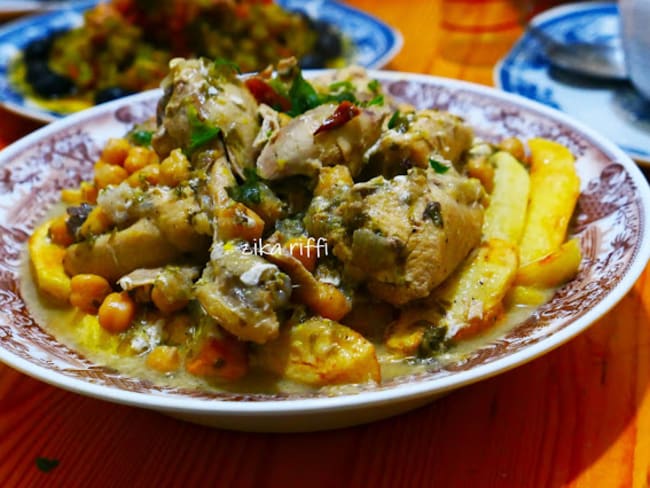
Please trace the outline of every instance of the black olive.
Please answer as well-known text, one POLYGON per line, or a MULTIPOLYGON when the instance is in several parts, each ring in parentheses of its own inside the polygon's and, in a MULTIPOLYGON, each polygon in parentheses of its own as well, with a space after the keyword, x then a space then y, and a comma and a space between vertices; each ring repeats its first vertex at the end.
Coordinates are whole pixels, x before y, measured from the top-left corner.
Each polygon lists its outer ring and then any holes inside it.
POLYGON ((308 53, 300 59, 300 67, 303 69, 311 69, 324 68, 326 63, 326 59, 318 53, 308 53))
POLYGON ((95 104, 99 104, 114 100, 135 93, 135 92, 118 87, 109 87, 98 91, 95 95, 94 100, 95 104))
POLYGON ((336 58, 342 54, 342 44, 340 36, 337 30, 329 24, 320 21, 315 23, 318 36, 315 46, 314 51, 318 53, 325 58, 328 59, 336 58))
POLYGON ((33 41, 26 46, 24 50, 24 58, 26 62, 34 60, 45 60, 48 58, 50 50, 52 46, 53 38, 47 38, 45 39, 38 39, 33 41))
POLYGON ((26 78, 36 93, 41 96, 48 98, 53 98, 70 94, 74 92, 75 86, 72 80, 51 70, 45 60, 38 60, 27 62, 27 71, 26 78))

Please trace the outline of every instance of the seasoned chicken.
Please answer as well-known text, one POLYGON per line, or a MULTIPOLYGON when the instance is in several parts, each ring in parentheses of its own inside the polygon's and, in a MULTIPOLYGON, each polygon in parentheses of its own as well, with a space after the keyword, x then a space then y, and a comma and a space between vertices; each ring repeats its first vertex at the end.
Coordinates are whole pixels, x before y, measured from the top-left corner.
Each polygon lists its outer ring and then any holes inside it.
POLYGON ((110 282, 114 282, 121 277, 139 268, 150 268, 163 266, 181 257, 184 252, 166 239, 160 229, 149 219, 141 219, 126 229, 111 233, 102 234, 94 239, 77 243, 67 247, 64 259, 64 267, 69 276, 84 273, 90 273, 102 276, 110 282))
POLYGON ((473 139, 473 131, 461 118, 447 112, 432 110, 420 110, 402 114, 398 112, 391 117, 387 128, 376 143, 368 152, 366 156, 368 160, 368 172, 373 175, 380 174, 389 177, 405 173, 408 168, 413 167, 425 168, 429 166, 430 159, 447 161, 453 163, 456 168, 460 169, 463 154, 470 149, 473 139))
POLYGON ((315 133, 337 110, 338 105, 333 103, 325 103, 300 115, 279 130, 274 138, 264 147, 257 160, 257 168, 260 176, 271 181, 296 175, 316 176, 321 167, 342 164, 348 166, 353 176, 359 174, 364 163, 364 152, 373 145, 380 135, 383 121, 387 112, 383 110, 371 108, 359 109, 359 113, 341 126, 321 132, 315 133))
POLYGON ((164 96, 159 102, 158 111, 159 126, 152 142, 159 155, 164 158, 175 148, 179 147, 191 152, 200 148, 211 147, 223 140, 229 160, 237 174, 243 177, 245 168, 253 167, 256 154, 253 144, 259 130, 258 107, 254 98, 229 67, 219 66, 204 59, 178 59, 170 61, 170 72, 163 82, 164 96))
POLYGON ((212 317, 225 329, 240 339, 262 344, 278 336, 280 321, 277 313, 288 305, 291 294, 291 282, 288 276, 279 270, 277 266, 256 255, 247 253, 232 242, 226 244, 216 243, 212 251, 211 260, 205 268, 203 274, 196 287, 196 297, 207 313, 212 317))
POLYGON ((448 276, 480 241, 483 210, 482 203, 483 191, 479 181, 460 176, 452 170, 442 176, 431 169, 412 168, 407 174, 388 179, 377 177, 367 182, 340 186, 331 194, 314 198, 305 218, 305 225, 311 235, 326 238, 333 248, 334 254, 343 261, 348 278, 367 283, 369 290, 377 297, 397 306, 426 296, 448 276))

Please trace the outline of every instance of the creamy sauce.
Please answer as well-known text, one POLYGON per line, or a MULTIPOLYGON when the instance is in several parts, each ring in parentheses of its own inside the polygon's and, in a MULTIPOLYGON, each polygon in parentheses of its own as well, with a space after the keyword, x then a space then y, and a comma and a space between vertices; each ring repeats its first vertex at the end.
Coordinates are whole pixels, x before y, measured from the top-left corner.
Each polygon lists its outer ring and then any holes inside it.
MULTIPOLYGON (((146 356, 156 338, 156 333, 151 331, 138 334, 134 345, 134 338, 124 333, 114 335, 103 330, 93 317, 75 309, 58 307, 38 293, 34 281, 28 253, 25 251, 22 262, 22 274, 26 279, 21 280, 21 292, 30 312, 41 325, 58 340, 69 347, 80 352, 94 363, 111 368, 127 375, 145 379, 160 385, 218 392, 223 391, 246 393, 304 393, 316 390, 312 387, 287 380, 283 380, 255 368, 253 356, 251 370, 245 378, 233 383, 215 383, 189 374, 181 367, 176 373, 162 374, 145 365, 146 356), (124 355, 124 349, 131 350, 130 354, 124 355)), ((494 340, 531 315, 536 307, 518 306, 507 312, 494 327, 479 336, 462 342, 434 359, 436 367, 460 361, 473 351, 494 340)), ((386 381, 396 377, 425 371, 432 366, 425 363, 394 356, 383 345, 377 344, 376 349, 381 368, 382 379, 386 381)), ((336 394, 350 393, 359 387, 354 385, 335 385, 322 387, 321 391, 336 394)), ((553 291, 548 291, 548 299, 553 291)))

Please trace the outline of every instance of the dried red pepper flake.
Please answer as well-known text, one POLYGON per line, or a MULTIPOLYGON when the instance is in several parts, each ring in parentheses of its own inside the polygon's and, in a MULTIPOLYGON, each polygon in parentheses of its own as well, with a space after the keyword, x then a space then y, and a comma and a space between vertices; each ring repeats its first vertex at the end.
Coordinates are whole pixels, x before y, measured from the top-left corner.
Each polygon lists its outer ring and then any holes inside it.
POLYGON ((324 132, 340 127, 349 121, 360 113, 360 109, 355 105, 349 101, 345 100, 339 104, 331 116, 326 119, 321 126, 317 128, 313 135, 317 135, 324 132))
POLYGON ((291 102, 285 97, 279 94, 265 81, 257 77, 252 77, 247 79, 246 79, 244 83, 258 103, 264 103, 276 109, 280 109, 282 111, 288 111, 291 107, 291 102))

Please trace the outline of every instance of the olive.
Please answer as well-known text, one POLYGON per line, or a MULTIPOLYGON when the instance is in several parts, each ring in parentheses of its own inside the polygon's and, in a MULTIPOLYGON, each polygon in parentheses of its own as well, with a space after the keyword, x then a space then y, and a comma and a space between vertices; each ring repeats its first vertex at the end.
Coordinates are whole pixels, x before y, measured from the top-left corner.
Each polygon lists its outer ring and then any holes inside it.
POLYGON ((47 61, 43 60, 36 60, 26 63, 27 71, 26 78, 36 93, 41 96, 48 98, 53 98, 70 94, 74 92, 75 86, 72 80, 53 71, 49 67, 47 61))
POLYGON ((303 69, 311 69, 324 68, 326 64, 326 59, 318 53, 309 53, 305 55, 300 59, 300 67, 303 69))
POLYGON ((95 104, 99 104, 114 100, 135 93, 135 92, 121 88, 121 87, 114 86, 102 89, 95 94, 94 100, 95 104))
POLYGON ((33 41, 26 46, 24 50, 24 58, 26 62, 34 60, 44 60, 48 58, 50 50, 52 45, 53 39, 51 38, 47 38, 43 39, 37 39, 33 41))
POLYGON ((336 58, 342 54, 342 44, 340 36, 338 32, 334 27, 327 23, 322 21, 315 22, 316 30, 318 35, 314 50, 327 59, 336 58))

